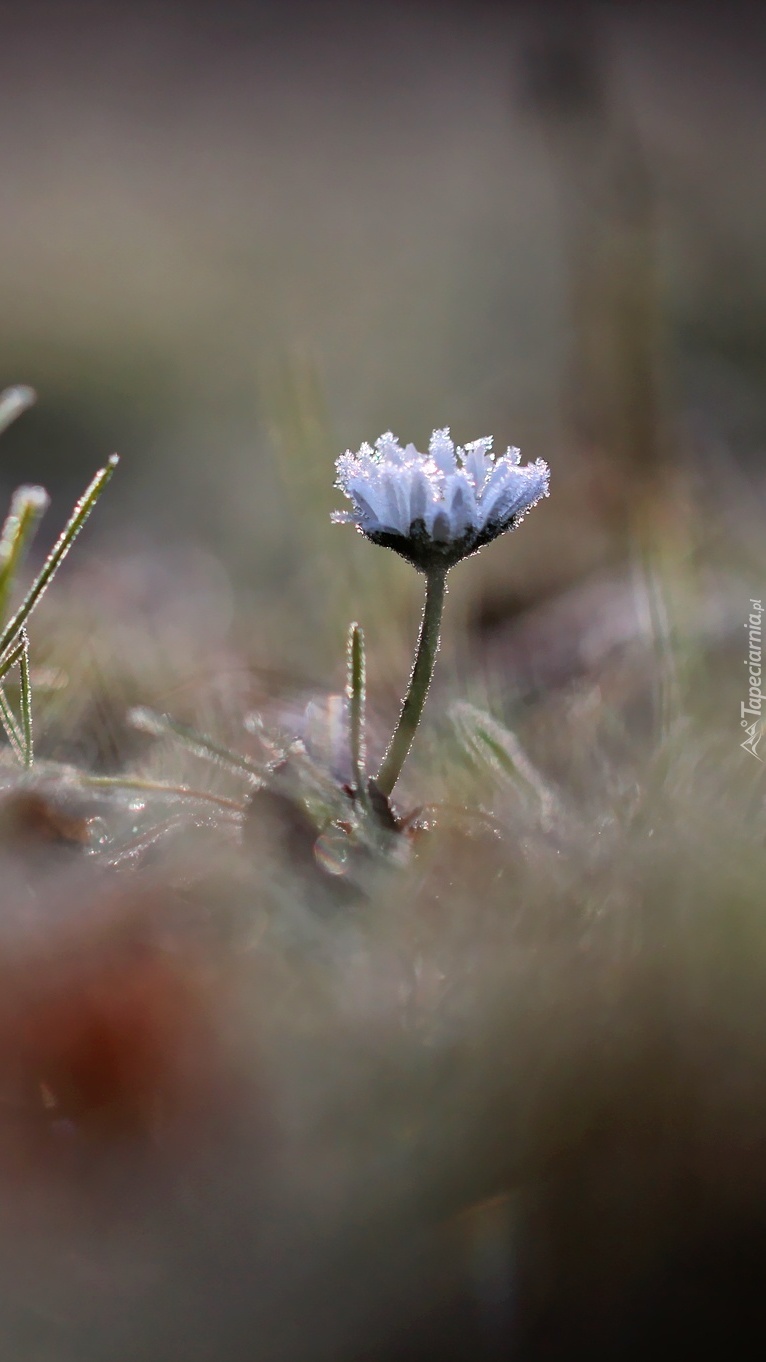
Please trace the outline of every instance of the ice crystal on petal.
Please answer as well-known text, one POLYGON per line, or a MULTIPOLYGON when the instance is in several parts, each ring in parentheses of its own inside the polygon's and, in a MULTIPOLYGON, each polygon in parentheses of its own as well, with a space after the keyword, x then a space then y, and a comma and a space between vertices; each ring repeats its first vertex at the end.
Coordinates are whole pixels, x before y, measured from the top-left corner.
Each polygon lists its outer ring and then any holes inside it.
POLYGON ((476 492, 480 493, 488 475, 494 465, 491 456, 492 438, 490 437, 471 442, 465 446, 464 469, 476 492))
POLYGON ((455 448, 449 434, 449 428, 434 430, 429 445, 429 456, 438 470, 447 475, 456 472, 455 448))
POLYGON ((500 457, 492 455, 492 438, 478 439, 461 448, 454 445, 448 428, 434 430, 426 455, 409 443, 403 448, 390 431, 379 437, 374 448, 364 443, 356 454, 349 451, 338 457, 336 485, 352 503, 351 511, 333 513, 335 523, 352 523, 372 541, 394 549, 423 572, 442 565, 445 569, 506 531, 515 528, 530 508, 549 492, 549 468, 543 460, 521 466, 519 448, 511 447, 500 457))

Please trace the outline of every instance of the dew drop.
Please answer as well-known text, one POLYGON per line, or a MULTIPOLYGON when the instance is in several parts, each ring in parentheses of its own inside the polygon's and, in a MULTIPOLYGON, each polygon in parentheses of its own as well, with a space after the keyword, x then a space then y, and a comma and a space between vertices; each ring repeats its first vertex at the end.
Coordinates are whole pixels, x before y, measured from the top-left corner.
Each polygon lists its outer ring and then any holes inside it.
POLYGON ((109 832, 107 822, 102 818, 96 817, 87 820, 88 840, 91 851, 104 846, 109 842, 109 832))
POLYGON ((314 847, 314 855, 318 865, 327 873, 336 876, 342 876, 346 874, 348 866, 349 848, 349 837, 339 829, 332 828, 320 836, 314 847))

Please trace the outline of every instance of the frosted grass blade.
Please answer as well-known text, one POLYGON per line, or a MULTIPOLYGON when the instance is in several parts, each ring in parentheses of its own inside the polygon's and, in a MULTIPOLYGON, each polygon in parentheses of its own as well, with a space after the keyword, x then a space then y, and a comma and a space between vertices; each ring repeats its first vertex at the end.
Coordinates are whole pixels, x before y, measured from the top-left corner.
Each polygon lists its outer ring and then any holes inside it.
POLYGON ((0 658, 5 653, 19 635, 70 549, 111 478, 119 461, 117 455, 113 455, 105 466, 95 476, 77 503, 70 518, 19 608, 5 627, 0 638, 0 658))
POLYGON ((16 490, 12 497, 10 509, 0 534, 0 620, 5 618, 7 601, 15 579, 26 552, 34 537, 40 520, 51 500, 44 488, 33 486, 22 486, 16 490))
POLYGON ((6 734, 14 754, 20 762, 24 763, 24 740, 4 690, 0 686, 0 723, 6 734))
POLYGON ((29 642, 26 630, 22 630, 22 637, 23 649, 20 659, 20 697, 24 750, 23 755, 25 768, 30 769, 33 764, 32 702, 29 654, 29 642))
POLYGON ((363 804, 368 804, 366 761, 365 711, 366 705, 366 668, 364 636, 358 624, 354 623, 350 626, 348 640, 348 669, 347 696, 349 703, 349 745, 351 757, 353 784, 358 797, 363 804))
POLYGON ((30 408, 36 401, 36 393, 31 387, 24 385, 16 385, 6 389, 0 393, 0 435, 23 413, 30 408))
POLYGON ((163 714, 158 714, 145 707, 137 707, 130 711, 128 718, 133 727, 152 736, 173 738, 194 754, 245 774, 261 783, 269 774, 268 768, 260 765, 218 743, 210 736, 200 732, 163 714))

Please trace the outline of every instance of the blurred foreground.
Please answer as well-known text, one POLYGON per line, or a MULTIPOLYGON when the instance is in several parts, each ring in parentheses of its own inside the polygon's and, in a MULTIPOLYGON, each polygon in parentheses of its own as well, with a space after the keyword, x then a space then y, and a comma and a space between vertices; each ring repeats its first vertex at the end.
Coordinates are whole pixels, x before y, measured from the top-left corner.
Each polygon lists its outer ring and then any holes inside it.
POLYGON ((166 738, 114 783, 44 760, 26 778, 4 766, 2 800, 3 1001, 0 1016, 3 1345, 7 1357, 103 1362, 125 1358, 370 1358, 640 1358, 657 1346, 714 1346, 735 1357, 766 1338, 761 1282, 766 1261, 766 1103, 763 770, 727 733, 687 716, 660 742, 639 735, 629 706, 593 691, 568 689, 532 706, 520 740, 470 706, 435 706, 439 740, 421 744, 417 766, 430 806, 393 830, 383 859, 352 845, 338 821, 320 830, 321 786, 284 783, 300 752, 265 787, 166 738))

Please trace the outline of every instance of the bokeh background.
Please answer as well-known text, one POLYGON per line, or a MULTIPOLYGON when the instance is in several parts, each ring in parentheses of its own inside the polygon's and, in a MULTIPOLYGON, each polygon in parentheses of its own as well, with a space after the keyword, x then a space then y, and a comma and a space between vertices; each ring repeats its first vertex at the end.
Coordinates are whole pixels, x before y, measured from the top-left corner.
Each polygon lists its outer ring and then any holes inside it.
POLYGON ((240 1358, 391 1362, 645 1358, 657 1351, 752 1356, 749 1330, 766 1339, 766 1047, 762 761, 740 750, 749 600, 766 592, 766 84, 766 9, 755 3, 258 2, 0 3, 0 385, 33 384, 40 402, 2 436, 0 497, 22 482, 44 482, 54 499, 35 548, 38 563, 82 488, 114 449, 123 457, 116 476, 31 624, 36 770, 0 761, 0 1357, 11 1362, 235 1362, 240 1358), (347 835, 349 801, 296 752, 260 790, 150 718, 139 733, 126 716, 145 704, 260 762, 300 731, 305 704, 343 686, 346 626, 361 620, 368 642, 370 769, 392 728, 417 624, 421 586, 407 564, 330 522, 334 457, 389 429, 420 444, 446 424, 460 442, 488 434, 552 465, 552 494, 521 527, 451 573, 442 650, 423 725, 394 801, 405 816, 383 854, 347 835))
MULTIPOLYGON (((338 654, 348 618, 363 620, 379 685, 398 686, 417 617, 417 588, 406 566, 329 523, 334 455, 388 429, 419 442, 443 424, 461 441, 488 433, 552 464, 554 493, 534 522, 453 577, 453 664, 473 638, 510 673, 504 639, 534 604, 617 569, 625 557, 632 505, 675 476, 672 520, 692 494, 709 540, 727 539, 727 561, 752 577, 762 535, 766 354, 766 182, 764 167, 766 20, 760 6, 659 4, 341 3, 51 3, 2 6, 0 369, 3 381, 32 383, 41 401, 3 440, 0 483, 6 495, 18 481, 42 481, 55 496, 47 536, 105 455, 119 450, 120 473, 77 555, 78 595, 103 623, 131 616, 183 673, 182 646, 193 635, 205 656, 228 645, 234 628, 250 665, 294 681, 338 686, 338 654)), ((600 594, 579 615, 605 617, 600 594)), ((569 675, 568 643, 552 672, 569 675)))

